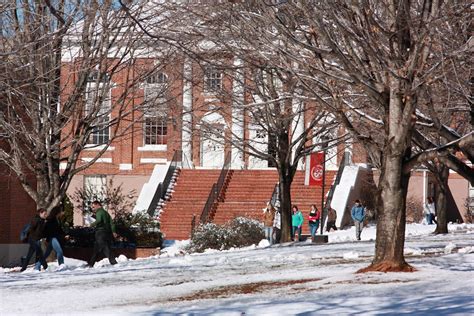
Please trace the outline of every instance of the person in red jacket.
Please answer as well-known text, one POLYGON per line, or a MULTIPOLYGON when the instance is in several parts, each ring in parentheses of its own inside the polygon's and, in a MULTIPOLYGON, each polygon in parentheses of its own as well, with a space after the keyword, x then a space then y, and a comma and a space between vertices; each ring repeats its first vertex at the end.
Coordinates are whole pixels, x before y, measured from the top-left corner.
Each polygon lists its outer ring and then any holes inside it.
POLYGON ((314 240, 315 235, 319 226, 320 220, 321 215, 319 210, 317 208, 315 204, 311 205, 311 209, 308 218, 309 226, 311 235, 314 240))

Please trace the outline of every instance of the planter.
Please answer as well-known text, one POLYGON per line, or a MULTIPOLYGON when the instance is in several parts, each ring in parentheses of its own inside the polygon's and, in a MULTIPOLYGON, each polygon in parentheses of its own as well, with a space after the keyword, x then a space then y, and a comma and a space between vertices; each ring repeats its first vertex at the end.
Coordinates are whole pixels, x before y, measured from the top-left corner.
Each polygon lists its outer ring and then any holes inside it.
MULTIPOLYGON (((116 258, 120 255, 125 255, 128 259, 144 258, 160 254, 160 248, 111 248, 112 253, 116 258)), ((64 248, 63 251, 65 257, 72 258, 80 260, 87 261, 92 257, 93 252, 93 248, 77 247, 71 248, 64 248)), ((105 257, 101 254, 96 260, 100 260, 105 257)))

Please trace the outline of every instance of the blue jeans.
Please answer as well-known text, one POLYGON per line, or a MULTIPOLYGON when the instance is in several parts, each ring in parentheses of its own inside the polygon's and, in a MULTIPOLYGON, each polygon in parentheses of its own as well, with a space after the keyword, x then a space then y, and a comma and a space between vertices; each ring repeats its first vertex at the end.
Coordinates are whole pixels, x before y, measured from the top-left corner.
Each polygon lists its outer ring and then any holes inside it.
MULTIPOLYGON (((50 254, 53 249, 56 253, 59 265, 64 264, 64 257, 62 249, 60 244, 57 238, 54 237, 49 240, 48 241, 48 245, 44 255, 45 260, 50 254)), ((35 267, 38 271, 40 268, 41 263, 39 262, 40 261, 36 262, 35 267)))
POLYGON ((425 214, 425 218, 428 225, 431 225, 432 223, 432 218, 431 214, 425 214))
POLYGON ((296 231, 298 234, 298 238, 302 237, 301 236, 302 229, 300 225, 300 227, 296 226, 292 226, 292 238, 294 239, 296 235, 296 231))
POLYGON ((265 234, 265 238, 270 242, 268 243, 273 244, 273 227, 269 227, 265 226, 264 228, 265 234))
POLYGON ((317 223, 310 223, 309 225, 311 236, 314 237, 316 235, 318 227, 319 227, 319 221, 315 222, 317 223))
POLYGON ((46 258, 43 254, 41 247, 41 240, 36 240, 28 239, 29 245, 29 247, 27 255, 25 259, 22 263, 22 266, 21 271, 27 270, 26 269, 28 264, 33 254, 36 254, 36 256, 39 260, 35 265, 35 269, 40 270, 41 264, 45 270, 48 266, 45 259, 46 258))

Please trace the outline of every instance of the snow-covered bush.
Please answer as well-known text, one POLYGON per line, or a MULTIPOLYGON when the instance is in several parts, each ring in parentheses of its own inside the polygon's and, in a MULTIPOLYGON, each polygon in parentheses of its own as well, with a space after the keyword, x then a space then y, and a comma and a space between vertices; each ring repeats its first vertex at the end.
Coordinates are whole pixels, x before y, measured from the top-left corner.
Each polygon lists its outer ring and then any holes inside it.
POLYGON ((239 217, 223 225, 219 225, 211 223, 200 225, 195 229, 187 250, 191 252, 202 252, 207 249, 225 250, 226 249, 243 247, 258 243, 264 236, 263 227, 261 223, 253 219, 239 217))

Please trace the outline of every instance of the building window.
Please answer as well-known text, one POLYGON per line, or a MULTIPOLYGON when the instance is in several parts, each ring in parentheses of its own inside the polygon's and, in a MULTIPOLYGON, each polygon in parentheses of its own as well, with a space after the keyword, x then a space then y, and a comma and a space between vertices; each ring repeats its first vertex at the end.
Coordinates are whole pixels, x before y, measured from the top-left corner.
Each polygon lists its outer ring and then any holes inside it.
MULTIPOLYGON (((85 111, 86 116, 91 116, 93 130, 88 139, 88 144, 95 145, 100 145, 107 144, 110 140, 110 123, 111 101, 110 89, 106 87, 104 83, 88 82, 86 90, 86 107, 85 111)), ((89 78, 90 82, 95 78, 92 74, 89 78)))
POLYGON ((157 81, 153 80, 154 83, 148 82, 145 87, 144 94, 144 145, 167 145, 167 124, 168 120, 167 101, 163 96, 164 90, 163 81, 159 80, 167 80, 167 78, 160 79, 158 75, 157 81))
POLYGON ((167 117, 165 116, 145 114, 144 135, 144 145, 167 145, 167 117))
POLYGON ((84 206, 86 210, 90 210, 91 203, 95 200, 97 200, 101 202, 105 202, 106 196, 106 175, 89 175, 84 177, 84 201, 85 205, 84 206))
POLYGON ((205 92, 215 92, 222 89, 222 78, 223 76, 222 71, 219 70, 214 67, 208 67, 205 69, 204 78, 205 88, 205 92))
POLYGON ((168 76, 165 73, 161 72, 157 72, 159 73, 154 73, 147 77, 146 82, 148 84, 157 84, 162 85, 166 84, 168 80, 168 76))

